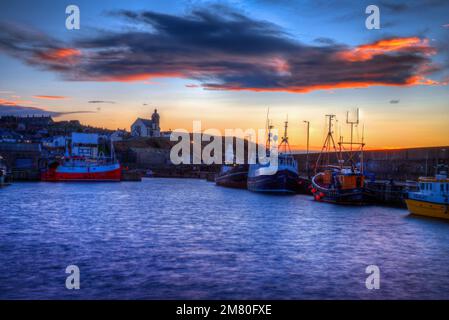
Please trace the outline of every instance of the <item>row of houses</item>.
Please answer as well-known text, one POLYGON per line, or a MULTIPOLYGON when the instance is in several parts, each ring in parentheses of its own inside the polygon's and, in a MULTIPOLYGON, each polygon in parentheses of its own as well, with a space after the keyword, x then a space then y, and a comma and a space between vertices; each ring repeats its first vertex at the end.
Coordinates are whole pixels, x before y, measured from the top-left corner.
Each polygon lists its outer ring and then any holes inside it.
POLYGON ((48 159, 64 155, 68 147, 73 145, 73 134, 82 133, 89 133, 105 146, 109 146, 110 142, 121 142, 132 145, 134 141, 139 142, 142 138, 153 137, 158 138, 162 137, 169 138, 171 132, 160 131, 160 116, 156 108, 149 118, 137 118, 131 125, 130 130, 123 129, 111 130, 82 125, 78 120, 64 121, 55 121, 49 116, 28 116, 24 117, 10 116, 0 116, 0 153, 9 168, 13 173, 14 179, 32 180, 38 176, 39 170, 45 167, 48 159))
POLYGON ((118 129, 115 131, 105 129, 93 128, 81 125, 78 120, 54 122, 50 116, 28 116, 24 117, 8 116, 4 116, 0 117, 0 142, 12 143, 25 142, 42 142, 44 146, 51 148, 58 148, 65 145, 66 141, 66 137, 70 136, 71 132, 80 132, 97 133, 106 135, 113 141, 120 141, 134 137, 170 137, 171 131, 161 131, 160 124, 160 116, 156 108, 149 119, 143 118, 138 118, 131 124, 130 131, 123 129, 118 129))

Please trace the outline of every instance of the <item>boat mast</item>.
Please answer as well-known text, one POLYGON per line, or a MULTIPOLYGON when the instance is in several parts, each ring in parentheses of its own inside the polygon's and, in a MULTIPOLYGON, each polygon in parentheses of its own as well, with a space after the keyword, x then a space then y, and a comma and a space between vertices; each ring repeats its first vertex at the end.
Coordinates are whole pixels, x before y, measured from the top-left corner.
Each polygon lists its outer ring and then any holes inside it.
POLYGON ((363 175, 364 171, 364 148, 363 150, 364 144, 364 123, 362 126, 362 130, 361 147, 361 172, 363 175))
POLYGON ((310 126, 310 122, 305 120, 303 122, 307 124, 307 134, 306 151, 306 167, 307 177, 310 178, 309 169, 309 140, 310 126))
POLYGON ((115 152, 113 143, 113 139, 111 137, 110 141, 111 147, 110 145, 111 153, 111 161, 114 162, 115 162, 115 152))
POLYGON ((287 119, 284 123, 284 137, 283 135, 282 140, 280 146, 283 146, 284 148, 284 153, 291 153, 290 147, 289 145, 287 133, 288 125, 288 117, 287 115, 287 119))
POLYGON ((266 148, 266 150, 269 150, 270 148, 270 137, 271 133, 270 128, 269 111, 270 109, 268 106, 266 118, 265 130, 267 133, 266 148))
MULTIPOLYGON (((315 168, 315 173, 317 173, 321 158, 324 152, 328 153, 327 154, 327 165, 331 164, 330 163, 330 153, 332 148, 336 153, 337 151, 335 141, 333 137, 332 122, 335 118, 336 116, 333 114, 329 114, 325 116, 328 121, 328 132, 324 142, 320 153, 317 160, 315 168)), ((338 155, 337 158, 339 158, 338 155)))
POLYGON ((357 126, 359 123, 359 110, 357 107, 356 112, 356 120, 354 121, 350 121, 349 118, 349 111, 347 111, 346 118, 346 123, 350 125, 350 152, 351 166, 354 167, 353 160, 353 129, 355 124, 357 126))
POLYGON ((266 147, 266 152, 269 152, 271 147, 271 130, 272 130, 274 126, 271 123, 269 117, 269 106, 267 112, 266 124, 266 128, 268 132, 267 137, 266 144, 265 149, 266 147))

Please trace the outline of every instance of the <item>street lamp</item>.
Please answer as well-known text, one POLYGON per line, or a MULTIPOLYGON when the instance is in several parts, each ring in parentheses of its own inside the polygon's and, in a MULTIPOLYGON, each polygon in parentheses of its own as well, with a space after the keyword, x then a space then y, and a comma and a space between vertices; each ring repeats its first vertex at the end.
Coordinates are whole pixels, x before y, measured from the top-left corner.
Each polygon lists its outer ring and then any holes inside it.
POLYGON ((310 178, 309 171, 309 140, 310 122, 305 120, 303 122, 307 124, 307 145, 306 150, 306 167, 307 177, 310 178))

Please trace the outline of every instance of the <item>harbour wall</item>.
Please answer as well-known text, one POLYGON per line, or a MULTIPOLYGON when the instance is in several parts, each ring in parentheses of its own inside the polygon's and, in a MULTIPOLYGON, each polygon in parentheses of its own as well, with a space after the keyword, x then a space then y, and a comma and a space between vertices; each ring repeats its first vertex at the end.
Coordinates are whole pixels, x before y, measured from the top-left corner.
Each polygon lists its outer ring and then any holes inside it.
MULTIPOLYGON (((449 165, 449 145, 439 147, 413 148, 388 150, 370 150, 364 152, 365 171, 375 176, 379 180, 393 180, 398 181, 415 180, 420 176, 430 176, 435 174, 437 164, 449 165)), ((123 141, 115 143, 116 155, 124 167, 143 172, 147 170, 152 170, 156 176, 167 177, 195 177, 202 178, 206 174, 218 172, 220 165, 186 165, 174 166, 170 160, 170 149, 173 143, 163 138, 149 138, 123 141)), ((48 152, 38 143, 0 143, 0 155, 4 158, 9 169, 12 173, 14 180, 39 180, 39 172, 45 167, 49 157, 48 152)), ((313 175, 319 152, 309 152, 308 158, 305 153, 294 155, 298 161, 299 173, 303 176, 307 176, 307 162, 309 167, 309 174, 313 175)), ((323 159, 329 157, 335 164, 336 154, 322 154, 323 159)), ((359 155, 354 155, 355 162, 360 162, 359 155)))
MULTIPOLYGON (((409 180, 415 180, 421 176, 433 176, 436 172, 436 168, 438 164, 449 165, 449 146, 443 146, 441 147, 409 148, 405 149, 383 150, 374 150, 364 151, 363 155, 365 172, 375 175, 376 179, 404 181, 409 180)), ((307 176, 307 162, 309 167, 309 173, 313 175, 319 155, 317 152, 310 152, 307 158, 307 154, 298 154, 294 156, 298 161, 299 170, 301 175, 307 176)), ((335 163, 336 157, 336 153, 324 153, 321 157, 323 160, 330 156, 331 162, 335 163)), ((354 154, 354 161, 360 163, 360 159, 359 154, 354 154)), ((348 152, 342 152, 343 158, 348 157, 348 152)))

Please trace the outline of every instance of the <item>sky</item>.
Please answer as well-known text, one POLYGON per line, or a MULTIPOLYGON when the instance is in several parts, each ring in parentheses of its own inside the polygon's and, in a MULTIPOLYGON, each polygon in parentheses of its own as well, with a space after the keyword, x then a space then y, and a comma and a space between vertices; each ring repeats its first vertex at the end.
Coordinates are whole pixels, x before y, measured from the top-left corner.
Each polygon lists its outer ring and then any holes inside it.
POLYGON ((50 114, 57 120, 77 119, 86 124, 113 129, 124 128, 128 130, 136 117, 149 118, 156 107, 160 113, 162 130, 179 129, 192 130, 192 121, 200 120, 204 129, 264 128, 268 107, 273 125, 282 132, 283 122, 288 118, 290 143, 293 149, 304 149, 306 144, 306 121, 310 121, 310 147, 319 150, 325 138, 325 114, 336 114, 335 134, 347 136, 346 112, 360 108, 360 124, 356 131, 356 139, 363 135, 369 149, 449 145, 449 4, 446 0, 410 1, 300 1, 288 0, 206 1, 136 1, 40 1, 4 0, 0 12, 0 115, 50 114), (80 8, 80 30, 66 29, 66 7, 73 4, 80 8), (372 3, 380 8, 380 29, 367 29, 365 8, 372 3))

